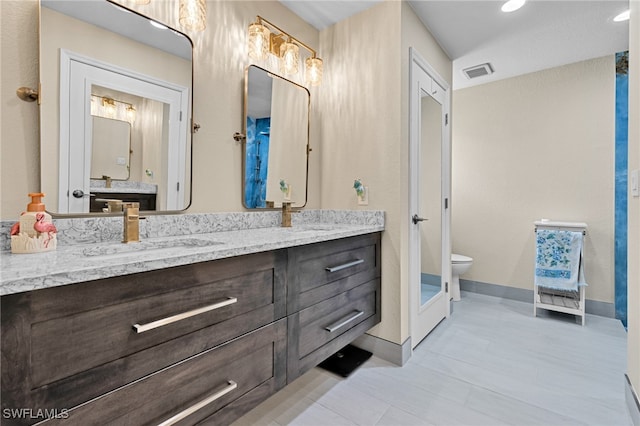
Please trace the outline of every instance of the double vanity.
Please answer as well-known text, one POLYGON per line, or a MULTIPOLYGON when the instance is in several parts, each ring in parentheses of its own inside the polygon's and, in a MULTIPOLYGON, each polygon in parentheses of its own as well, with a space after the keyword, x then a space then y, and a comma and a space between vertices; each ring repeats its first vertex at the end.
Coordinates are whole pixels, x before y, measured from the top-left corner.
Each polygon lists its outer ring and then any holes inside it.
POLYGON ((150 216, 141 223, 141 244, 123 244, 113 240, 111 218, 85 219, 102 221, 99 233, 89 237, 80 228, 88 225, 81 219, 58 220, 61 241, 75 233, 95 240, 89 244, 59 244, 58 251, 33 255, 2 254, 2 410, 28 408, 32 416, 3 417, 3 424, 31 424, 48 418, 47 424, 228 424, 380 322, 380 232, 385 228, 382 212, 345 212, 307 211, 295 214, 293 228, 278 228, 278 212, 150 216))

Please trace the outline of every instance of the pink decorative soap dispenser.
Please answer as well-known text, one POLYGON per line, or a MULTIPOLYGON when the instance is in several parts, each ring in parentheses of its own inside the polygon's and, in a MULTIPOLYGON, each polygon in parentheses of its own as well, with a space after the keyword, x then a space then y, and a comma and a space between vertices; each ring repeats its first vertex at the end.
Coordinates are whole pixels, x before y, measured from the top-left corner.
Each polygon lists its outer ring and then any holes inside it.
POLYGON ((12 253, 35 253, 55 250, 57 246, 57 230, 50 215, 45 210, 45 206, 42 202, 43 193, 28 193, 32 200, 27 206, 27 210, 21 214, 19 221, 11 227, 11 249, 12 253))

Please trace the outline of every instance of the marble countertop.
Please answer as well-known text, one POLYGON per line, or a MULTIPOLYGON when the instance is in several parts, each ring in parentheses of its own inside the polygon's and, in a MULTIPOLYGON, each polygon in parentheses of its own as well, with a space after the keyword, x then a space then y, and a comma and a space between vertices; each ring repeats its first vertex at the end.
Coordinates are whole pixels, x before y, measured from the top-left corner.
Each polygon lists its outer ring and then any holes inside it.
POLYGON ((288 228, 272 227, 232 230, 186 235, 178 235, 141 239, 140 243, 125 244, 113 241, 63 245, 59 243, 56 251, 33 254, 12 254, 7 251, 1 252, 0 296, 9 294, 154 270, 212 260, 360 235, 384 230, 384 223, 347 224, 335 223, 304 223, 288 228))

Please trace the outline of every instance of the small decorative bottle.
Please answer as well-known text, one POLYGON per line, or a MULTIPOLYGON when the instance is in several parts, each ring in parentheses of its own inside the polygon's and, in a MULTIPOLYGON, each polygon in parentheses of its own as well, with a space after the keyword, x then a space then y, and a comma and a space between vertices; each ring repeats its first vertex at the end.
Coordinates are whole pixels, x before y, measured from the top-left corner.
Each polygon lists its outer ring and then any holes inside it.
POLYGON ((51 216, 45 210, 45 206, 42 202, 43 193, 28 193, 32 200, 27 206, 27 210, 21 214, 19 221, 11 229, 11 249, 12 253, 34 253, 55 250, 57 246, 57 228, 53 225, 51 216))

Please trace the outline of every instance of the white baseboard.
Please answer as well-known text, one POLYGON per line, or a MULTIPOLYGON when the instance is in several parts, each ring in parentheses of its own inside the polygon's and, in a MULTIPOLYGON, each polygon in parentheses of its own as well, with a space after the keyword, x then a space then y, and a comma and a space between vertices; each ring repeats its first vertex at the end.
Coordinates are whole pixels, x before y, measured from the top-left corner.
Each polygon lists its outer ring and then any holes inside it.
POLYGON ((402 366, 408 361, 411 355, 411 343, 409 338, 401 345, 368 334, 364 334, 352 342, 353 345, 360 348, 368 351, 372 353, 377 357, 397 365, 402 366))

